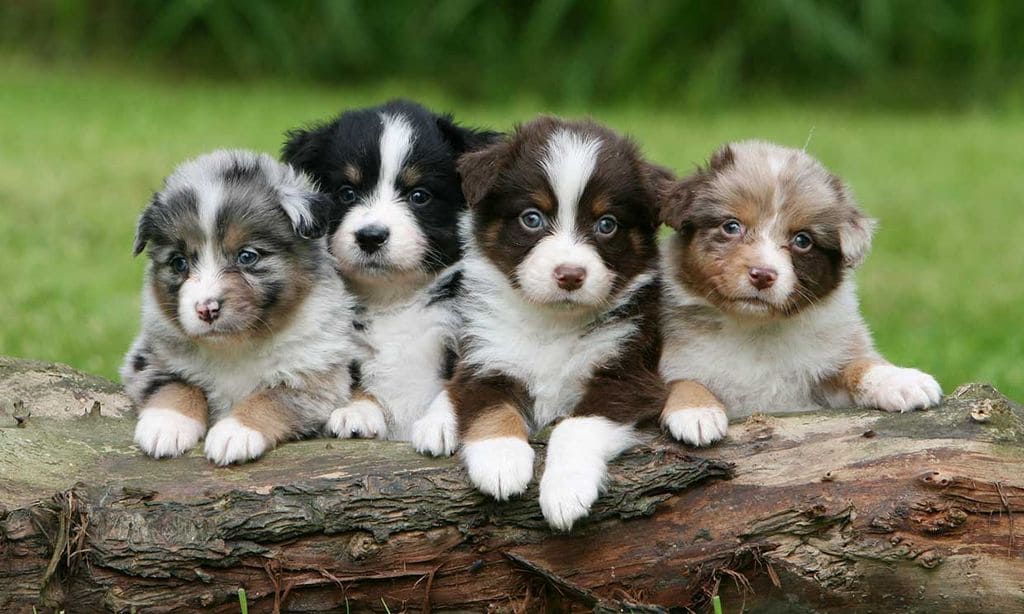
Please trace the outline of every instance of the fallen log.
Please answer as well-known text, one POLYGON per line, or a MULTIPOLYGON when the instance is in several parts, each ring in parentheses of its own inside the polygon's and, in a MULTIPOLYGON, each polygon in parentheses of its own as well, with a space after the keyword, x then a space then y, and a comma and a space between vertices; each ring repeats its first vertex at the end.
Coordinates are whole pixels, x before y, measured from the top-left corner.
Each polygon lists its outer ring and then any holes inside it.
POLYGON ((726 611, 800 612, 1024 612, 1024 535, 1018 515, 1024 508, 1024 409, 984 384, 963 385, 933 410, 902 415, 856 410, 753 417, 734 425, 727 442, 710 449, 692 450, 655 436, 614 463, 607 493, 571 535, 552 534, 539 514, 536 484, 519 500, 498 505, 469 488, 456 461, 422 458, 403 443, 315 439, 283 445, 255 464, 217 469, 198 455, 161 462, 143 457, 131 444, 130 410, 114 384, 59 366, 0 358, 0 611, 239 612, 238 588, 245 588, 249 611, 664 611, 707 610, 712 595, 719 595, 726 611))

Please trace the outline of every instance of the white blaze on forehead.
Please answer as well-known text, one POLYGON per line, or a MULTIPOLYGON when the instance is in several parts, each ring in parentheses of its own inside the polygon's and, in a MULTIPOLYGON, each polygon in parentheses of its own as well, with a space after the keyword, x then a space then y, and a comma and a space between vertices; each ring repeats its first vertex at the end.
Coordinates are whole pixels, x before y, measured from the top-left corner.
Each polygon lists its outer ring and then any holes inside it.
POLYGON ((554 133, 550 139, 541 165, 555 194, 558 208, 558 225, 562 231, 571 231, 574 225, 575 216, 579 200, 594 170, 601 144, 599 139, 577 134, 565 128, 554 133))
POLYGON ((414 133, 411 125, 405 115, 392 115, 383 113, 380 115, 383 127, 380 139, 380 169, 375 197, 382 200, 394 200, 398 196, 395 187, 396 181, 404 163, 412 149, 414 133))

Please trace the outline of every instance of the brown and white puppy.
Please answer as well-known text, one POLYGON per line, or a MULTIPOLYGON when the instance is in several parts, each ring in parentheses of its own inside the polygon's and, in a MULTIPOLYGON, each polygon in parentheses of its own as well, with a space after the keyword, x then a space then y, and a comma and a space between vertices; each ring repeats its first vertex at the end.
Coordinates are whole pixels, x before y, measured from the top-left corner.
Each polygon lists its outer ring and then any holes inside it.
POLYGON ((540 502, 544 516, 553 527, 566 530, 587 513, 598 496, 606 474, 606 462, 634 444, 634 425, 648 419, 653 423, 665 400, 664 388, 657 371, 661 342, 658 330, 657 213, 655 184, 665 173, 646 163, 634 143, 595 123, 544 117, 522 125, 503 141, 462 157, 459 166, 470 211, 463 229, 467 243, 460 310, 464 319, 459 365, 448 389, 453 410, 436 402, 423 421, 433 424, 435 436, 413 439, 419 451, 442 454, 457 430, 469 478, 479 490, 501 501, 524 492, 532 479, 534 455, 528 437, 559 419, 549 439, 546 467, 540 484, 540 502))
POLYGON ((751 141, 726 145, 715 153, 707 167, 679 183, 669 194, 663 212, 664 220, 678 232, 664 243, 662 253, 665 287, 663 329, 666 343, 660 369, 670 387, 670 398, 661 420, 675 437, 693 445, 708 445, 726 435, 727 419, 757 412, 785 412, 855 405, 900 412, 937 404, 942 394, 937 381, 921 371, 892 366, 878 353, 859 310, 852 273, 869 251, 874 222, 863 215, 844 183, 804 151, 751 141))
POLYGON ((352 338, 353 302, 334 270, 323 236, 335 214, 331 200, 318 193, 307 177, 263 154, 220 150, 181 164, 167 179, 140 218, 134 253, 139 254, 148 246, 149 261, 143 291, 142 329, 120 370, 127 392, 140 410, 134 440, 145 453, 155 457, 175 457, 188 451, 206 434, 205 455, 220 466, 256 458, 281 441, 320 432, 333 409, 348 400, 350 392, 349 364, 356 358, 352 338))

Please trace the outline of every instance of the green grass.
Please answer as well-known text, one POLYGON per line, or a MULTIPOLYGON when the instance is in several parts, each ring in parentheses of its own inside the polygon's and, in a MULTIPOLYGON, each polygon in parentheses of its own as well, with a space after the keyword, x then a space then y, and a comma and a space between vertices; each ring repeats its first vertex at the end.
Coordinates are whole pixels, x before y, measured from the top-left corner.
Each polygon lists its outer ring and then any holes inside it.
POLYGON ((607 109, 543 108, 524 98, 491 107, 464 106, 432 88, 410 83, 354 89, 271 83, 246 84, 159 78, 86 67, 49 69, 21 60, 0 59, 0 289, 0 353, 64 362, 111 377, 137 326, 142 261, 130 258, 135 217, 166 173, 182 159, 218 147, 244 147, 277 152, 283 130, 348 106, 369 104, 394 95, 415 97, 442 108, 457 110, 462 121, 504 128, 541 110, 573 115, 587 113, 635 136, 656 161, 685 171, 725 140, 758 137, 802 147, 813 127, 810 150, 853 185, 864 207, 882 222, 873 253, 858 275, 864 309, 882 351, 896 363, 916 366, 936 374, 947 391, 967 380, 989 380, 1016 398, 1024 398, 1024 242, 1024 114, 898 114, 810 106, 750 103, 748 110, 705 114, 648 110, 640 105, 607 109))

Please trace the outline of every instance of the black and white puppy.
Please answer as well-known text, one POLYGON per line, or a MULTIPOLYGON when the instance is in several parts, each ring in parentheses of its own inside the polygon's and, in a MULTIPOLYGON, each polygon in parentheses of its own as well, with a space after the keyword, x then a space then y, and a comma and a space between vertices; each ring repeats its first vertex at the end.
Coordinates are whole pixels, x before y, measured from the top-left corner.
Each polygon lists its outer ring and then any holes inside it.
POLYGON ((710 163, 666 192, 664 220, 677 231, 662 246, 666 288, 663 328, 666 345, 661 367, 671 392, 662 422, 677 438, 695 445, 709 445, 725 436, 728 417, 741 417, 756 412, 792 412, 828 407, 865 406, 900 412, 938 404, 942 393, 936 379, 918 370, 893 366, 876 350, 869 330, 859 310, 853 272, 869 252, 874 223, 859 208, 846 184, 805 151, 757 141, 727 144, 712 155, 710 163))
POLYGON ((415 444, 422 452, 444 454, 457 427, 469 479, 483 492, 501 501, 524 492, 534 475, 534 453, 527 439, 559 419, 551 435, 540 490, 541 510, 551 526, 565 531, 587 514, 602 488, 608 461, 635 443, 634 425, 656 419, 666 396, 657 368, 662 343, 658 329, 659 290, 656 239, 658 225, 655 195, 663 172, 648 164, 630 141, 591 121, 570 121, 545 116, 518 127, 508 139, 461 158, 459 166, 470 210, 463 230, 467 238, 461 311, 465 319, 458 368, 448 388, 452 409, 436 403, 425 419, 431 426, 415 444))
POLYGON ((121 373, 127 393, 140 410, 134 440, 145 453, 155 457, 181 456, 205 436, 205 456, 220 465, 255 459, 281 441, 321 432, 332 410, 350 399, 350 364, 357 352, 353 337, 354 301, 335 273, 324 237, 336 207, 304 175, 266 155, 220 150, 181 164, 166 180, 140 218, 134 249, 136 256, 148 247, 149 260, 144 281, 141 331, 127 355, 121 373))
POLYGON ((359 364, 360 385, 352 402, 332 413, 327 429, 338 437, 364 436, 408 441, 413 437, 413 426, 439 394, 450 371, 450 356, 458 321, 451 303, 462 274, 450 266, 462 256, 457 221, 466 207, 455 165, 457 157, 494 139, 497 134, 460 127, 447 115, 439 115, 409 101, 391 101, 381 106, 349 111, 324 124, 289 132, 282 158, 311 175, 342 209, 340 219, 331 229, 329 244, 339 272, 360 302, 360 338, 367 347, 367 357, 359 364))

